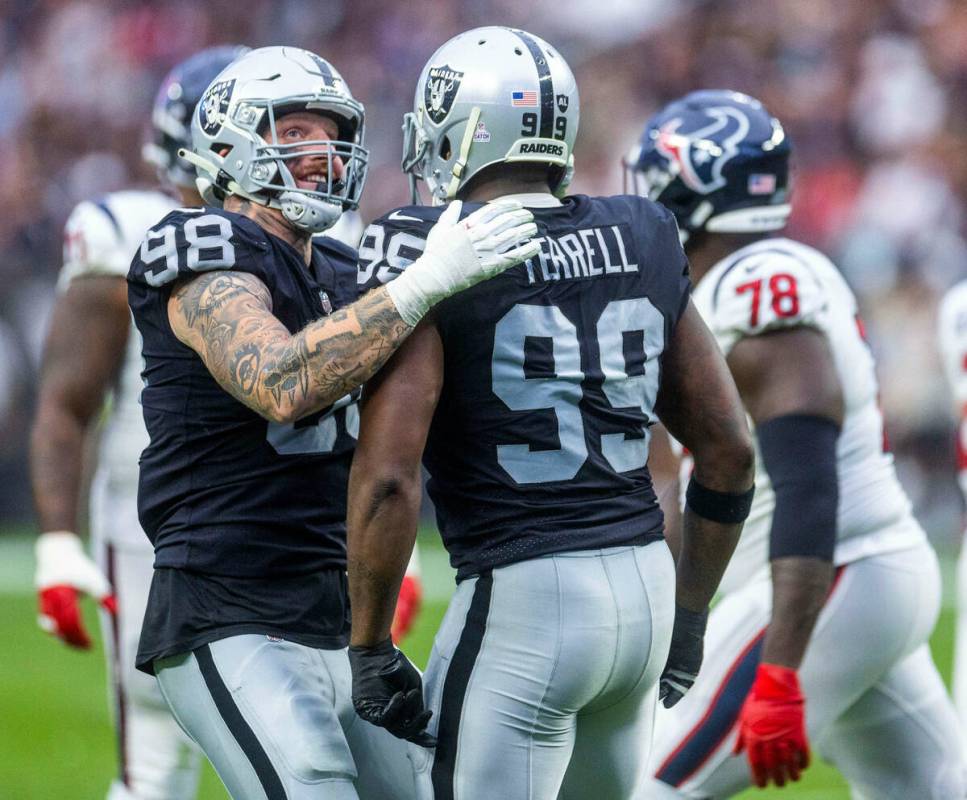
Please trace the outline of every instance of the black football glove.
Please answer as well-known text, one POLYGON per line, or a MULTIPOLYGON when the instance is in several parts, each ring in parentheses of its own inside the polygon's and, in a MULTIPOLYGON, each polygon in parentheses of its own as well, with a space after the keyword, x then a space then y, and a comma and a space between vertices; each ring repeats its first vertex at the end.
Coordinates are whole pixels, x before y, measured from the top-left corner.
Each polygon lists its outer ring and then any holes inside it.
POLYGON ((388 637, 385 641, 373 646, 350 646, 348 654, 352 673, 352 698, 354 707, 359 716, 368 722, 387 729, 393 735, 425 747, 436 747, 436 739, 424 730, 433 712, 424 709, 421 674, 401 651, 394 646, 388 637))
POLYGON ((701 612, 692 611, 676 604, 676 610, 671 643, 667 661, 659 681, 659 698, 667 709, 676 704, 692 686, 697 676, 703 660, 703 645, 708 615, 708 609, 701 612))

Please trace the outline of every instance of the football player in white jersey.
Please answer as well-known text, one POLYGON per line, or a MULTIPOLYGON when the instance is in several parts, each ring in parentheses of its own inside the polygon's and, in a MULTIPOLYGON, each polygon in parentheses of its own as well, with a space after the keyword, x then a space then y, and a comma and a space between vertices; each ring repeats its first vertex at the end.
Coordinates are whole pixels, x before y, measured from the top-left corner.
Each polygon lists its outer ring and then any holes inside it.
POLYGON ((810 760, 810 742, 845 775, 855 798, 962 798, 965 793, 964 763, 955 713, 927 647, 940 603, 938 563, 899 483, 884 438, 873 359, 865 341, 853 294, 834 265, 814 248, 771 234, 784 226, 790 210, 787 197, 790 146, 780 123, 753 98, 733 92, 703 90, 676 101, 654 116, 625 164, 637 191, 665 204, 676 215, 691 264, 695 303, 723 350, 755 428, 758 457, 755 501, 709 621, 704 665, 691 692, 673 709, 659 714, 647 798, 723 798, 749 787, 796 780, 810 760))
MULTIPOLYGON (((939 314, 939 341, 945 371, 955 402, 959 424, 956 448, 957 455, 958 481, 963 493, 967 498, 967 281, 962 281, 949 290, 941 302, 939 314)), ((967 547, 962 547, 957 569, 957 602, 958 610, 954 660, 953 689, 954 702, 961 721, 962 728, 967 731, 967 547)))
MULTIPOLYGON (((71 213, 65 228, 64 262, 58 283, 58 295, 44 351, 38 407, 31 438, 32 485, 41 530, 36 549, 41 627, 76 648, 91 647, 79 612, 78 592, 86 593, 100 601, 103 636, 114 690, 114 717, 118 735, 119 772, 108 793, 109 800, 141 799, 178 800, 194 796, 199 774, 200 754, 171 717, 154 679, 135 670, 134 662, 152 571, 153 551, 137 516, 138 457, 148 441, 139 400, 142 385, 140 339, 130 320, 125 279, 132 258, 149 227, 177 206, 176 199, 158 191, 131 189, 80 203, 71 213), (98 419, 107 392, 112 398, 104 423, 90 498, 91 559, 76 533, 85 438, 98 419)), ((152 114, 152 139, 143 152, 184 206, 203 205, 195 187, 193 167, 177 157, 177 150, 190 144, 190 119, 195 105, 213 78, 247 48, 224 46, 204 50, 171 70, 160 88, 152 114)))

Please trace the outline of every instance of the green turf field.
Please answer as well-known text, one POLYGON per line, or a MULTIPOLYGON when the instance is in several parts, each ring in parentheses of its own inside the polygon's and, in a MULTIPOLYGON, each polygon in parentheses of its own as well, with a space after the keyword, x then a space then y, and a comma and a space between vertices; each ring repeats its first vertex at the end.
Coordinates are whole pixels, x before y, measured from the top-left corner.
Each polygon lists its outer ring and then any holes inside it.
MULTIPOLYGON (((35 601, 30 586, 30 540, 22 536, 0 536, 0 692, 0 799, 9 800, 102 800, 114 770, 114 739, 109 720, 103 658, 98 650, 86 654, 69 650, 40 632, 35 623, 35 601)), ((430 537, 421 537, 427 599, 416 629, 405 644, 406 651, 421 667, 425 662, 434 632, 444 611, 451 581, 445 555, 430 537)), ((783 798, 787 800, 844 800, 849 796, 843 783, 833 769, 817 761, 807 772, 801 784, 786 790, 749 791, 742 798, 783 798)), ((952 610, 946 609, 933 638, 934 653, 945 678, 949 679, 953 624, 952 610)), ((203 800, 223 800, 227 796, 211 769, 206 768, 199 797, 203 800)), ((95 631, 94 609, 87 607, 90 629, 95 631)))

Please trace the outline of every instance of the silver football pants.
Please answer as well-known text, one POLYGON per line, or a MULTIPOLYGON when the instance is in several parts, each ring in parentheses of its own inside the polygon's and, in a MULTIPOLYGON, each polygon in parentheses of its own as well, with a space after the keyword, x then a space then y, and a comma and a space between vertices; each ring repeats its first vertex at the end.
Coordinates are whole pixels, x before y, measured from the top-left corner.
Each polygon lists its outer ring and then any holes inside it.
POLYGON ((643 776, 651 739, 658 679, 667 658, 674 613, 675 573, 670 552, 663 541, 639 547, 622 547, 565 553, 517 563, 460 583, 437 635, 424 680, 426 699, 434 714, 429 728, 438 738, 431 773, 435 800, 555 800, 616 800, 629 797, 643 776))
POLYGON ((321 650, 254 633, 222 639, 187 653, 154 662, 160 688, 177 721, 209 758, 234 800, 407 800, 420 797, 416 765, 426 767, 428 752, 358 718, 351 704, 351 676, 346 650, 321 650))

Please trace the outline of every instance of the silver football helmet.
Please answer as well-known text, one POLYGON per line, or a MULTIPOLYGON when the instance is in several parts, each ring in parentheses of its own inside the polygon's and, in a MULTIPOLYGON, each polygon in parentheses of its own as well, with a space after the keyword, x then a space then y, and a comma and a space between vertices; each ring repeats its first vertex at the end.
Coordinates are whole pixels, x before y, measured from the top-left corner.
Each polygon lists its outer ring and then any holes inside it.
POLYGON ((434 206, 448 202, 480 171, 493 164, 521 162, 542 163, 551 166, 552 190, 562 194, 573 174, 573 147, 579 123, 579 99, 576 81, 567 63, 547 42, 524 31, 501 27, 482 27, 462 33, 441 46, 425 65, 417 85, 413 112, 404 115, 404 151, 401 168, 409 177, 413 202, 420 202, 417 181, 425 180, 434 206))
POLYGON ((317 233, 335 224, 343 210, 357 208, 367 169, 368 152, 364 146, 364 109, 352 96, 342 77, 327 61, 309 51, 290 47, 267 47, 251 51, 228 66, 211 83, 196 108, 192 120, 192 152, 181 155, 195 165, 199 173, 198 187, 207 201, 218 205, 230 193, 279 210, 294 227, 317 233), (276 120, 287 113, 304 110, 321 112, 335 119, 339 128, 338 139, 303 141, 293 144, 277 144, 276 120), (299 187, 286 163, 305 157, 326 158, 326 178, 310 190, 299 187), (338 157, 344 165, 342 178, 334 177, 334 161, 338 157))

